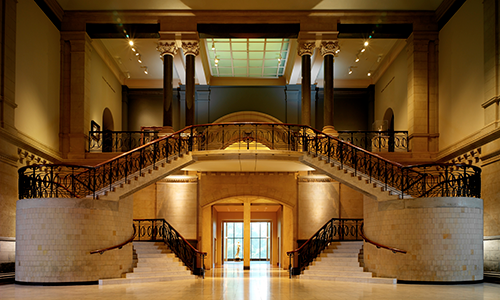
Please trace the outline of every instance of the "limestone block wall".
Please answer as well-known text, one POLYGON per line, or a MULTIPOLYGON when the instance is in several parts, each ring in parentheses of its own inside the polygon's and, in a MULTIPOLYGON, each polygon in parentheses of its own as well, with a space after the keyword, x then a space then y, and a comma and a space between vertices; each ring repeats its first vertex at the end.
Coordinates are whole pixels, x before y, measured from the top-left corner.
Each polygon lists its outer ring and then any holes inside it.
POLYGON ((364 230, 367 237, 378 243, 408 251, 408 254, 393 253, 385 249, 378 249, 374 246, 365 242, 364 249, 364 256, 365 268, 376 276, 383 277, 390 277, 408 281, 446 282, 479 281, 483 279, 483 204, 481 199, 471 198, 426 198, 378 202, 365 196, 364 203, 365 223, 364 230))
POLYGON ((487 237, 484 241, 484 271, 489 271, 500 272, 500 236, 496 236, 494 237, 487 237))
POLYGON ((298 239, 304 241, 308 239, 327 222, 332 218, 363 218, 363 195, 359 192, 352 189, 345 185, 333 180, 325 175, 311 175, 309 176, 299 176, 298 181, 298 239))
POLYGON ((132 220, 132 213, 133 209, 132 198, 128 197, 117 201, 109 201, 86 199, 53 198, 49 199, 25 199, 17 201, 16 232, 16 281, 22 282, 39 283, 50 282, 54 283, 96 281, 103 278, 109 278, 120 277, 122 273, 127 272, 132 269, 132 245, 128 244, 122 248, 109 251, 101 255, 97 254, 90 255, 90 251, 104 248, 116 245, 125 241, 133 235, 132 220))

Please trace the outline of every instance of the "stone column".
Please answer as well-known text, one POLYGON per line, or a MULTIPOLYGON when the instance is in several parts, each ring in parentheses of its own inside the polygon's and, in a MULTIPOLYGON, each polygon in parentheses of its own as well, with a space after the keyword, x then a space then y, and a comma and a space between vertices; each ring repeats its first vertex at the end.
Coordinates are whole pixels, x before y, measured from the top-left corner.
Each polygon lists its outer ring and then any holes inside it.
POLYGON ((315 46, 315 42, 300 42, 298 49, 298 55, 301 56, 302 62, 301 68, 302 70, 301 93, 301 125, 311 125, 311 57, 313 53, 315 46))
POLYGON ((407 41, 408 81, 408 127, 410 142, 410 148, 412 152, 434 152, 438 151, 438 105, 437 101, 438 59, 437 50, 438 52, 438 32, 426 32, 414 31, 407 41))
POLYGON ((324 59, 324 111, 323 132, 334 136, 338 136, 338 132, 334 129, 334 57, 336 57, 340 49, 338 41, 322 41, 320 48, 321 54, 324 59))
POLYGON ((199 53, 199 45, 198 41, 182 41, 182 48, 186 57, 186 120, 185 125, 187 126, 195 124, 195 58, 199 53))
POLYGON ((0 22, 0 38, 2 42, 0 45, 0 127, 12 132, 14 131, 15 123, 14 119, 15 115, 14 111, 17 106, 15 102, 15 68, 16 54, 16 19, 17 1, 11 0, 5 0, 1 2, 2 7, 4 8, 0 9, 0 14, 2 22, 0 22))
POLYGON ((244 248, 244 270, 249 270, 250 268, 250 245, 251 241, 250 237, 251 231, 250 225, 251 227, 251 205, 248 199, 244 203, 244 240, 243 244, 244 248))
POLYGON ((61 31, 62 70, 63 68, 62 81, 61 114, 61 147, 64 156, 71 159, 81 159, 85 158, 85 152, 90 126, 90 69, 91 63, 92 41, 85 31, 61 31))
POLYGON ((159 41, 158 44, 157 49, 163 59, 163 125, 162 125, 165 132, 173 132, 173 58, 177 53, 177 47, 175 41, 159 41))

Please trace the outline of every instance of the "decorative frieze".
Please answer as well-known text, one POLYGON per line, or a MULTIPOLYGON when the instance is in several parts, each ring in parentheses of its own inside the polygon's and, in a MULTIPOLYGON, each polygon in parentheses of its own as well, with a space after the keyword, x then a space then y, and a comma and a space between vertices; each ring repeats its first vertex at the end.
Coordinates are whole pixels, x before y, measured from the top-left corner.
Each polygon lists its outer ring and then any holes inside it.
POLYGON ((322 56, 328 55, 332 55, 336 57, 340 51, 340 47, 338 41, 322 41, 320 47, 320 51, 322 56))
POLYGON ((175 56, 177 53, 178 49, 175 41, 164 41, 166 42, 159 41, 157 46, 156 50, 160 52, 161 57, 165 56, 163 55, 168 55, 175 56))
POLYGON ((313 53, 315 48, 315 42, 300 42, 299 45, 298 50, 298 54, 299 56, 308 55, 312 56, 313 53))
POLYGON ((198 41, 183 41, 182 44, 182 48, 184 52, 185 55, 192 55, 197 56, 199 53, 199 45, 198 41))

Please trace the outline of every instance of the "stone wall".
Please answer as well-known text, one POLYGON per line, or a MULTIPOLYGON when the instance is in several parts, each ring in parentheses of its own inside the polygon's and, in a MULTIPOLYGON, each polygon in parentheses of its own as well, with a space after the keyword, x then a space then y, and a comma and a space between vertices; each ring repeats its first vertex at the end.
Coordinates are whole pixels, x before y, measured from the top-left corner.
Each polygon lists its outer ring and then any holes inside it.
POLYGON ((132 270, 132 245, 128 244, 121 249, 110 250, 101 255, 97 254, 90 254, 91 251, 113 246, 122 243, 131 237, 133 232, 132 223, 132 198, 128 197, 117 202, 100 200, 59 198, 45 199, 26 199, 17 201, 16 264, 16 281, 23 282, 38 283, 51 282, 55 283, 96 281, 100 279, 120 277, 122 273, 132 270))
POLYGON ((365 224, 365 233, 368 238, 378 243, 408 251, 406 254, 394 253, 383 248, 378 249, 374 246, 365 242, 364 251, 364 258, 365 268, 376 276, 381 277, 389 277, 409 281, 446 282, 478 281, 483 279, 483 205, 481 199, 471 198, 427 198, 379 202, 366 196, 364 202, 365 224))

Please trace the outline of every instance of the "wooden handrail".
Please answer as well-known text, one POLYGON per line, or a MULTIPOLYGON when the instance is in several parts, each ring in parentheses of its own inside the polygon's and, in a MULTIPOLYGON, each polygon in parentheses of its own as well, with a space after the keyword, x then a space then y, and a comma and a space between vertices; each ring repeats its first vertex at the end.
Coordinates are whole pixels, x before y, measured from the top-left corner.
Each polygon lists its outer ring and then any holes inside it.
POLYGON ((102 254, 107 251, 115 249, 121 249, 121 248, 134 240, 136 233, 136 229, 134 225, 132 225, 134 230, 134 232, 131 238, 130 238, 126 241, 120 244, 110 247, 102 249, 91 251, 90 250, 90 254, 95 254, 97 253, 102 254))
POLYGON ((373 241, 369 239, 364 235, 363 228, 364 223, 361 224, 360 234, 363 239, 367 242, 371 244, 372 244, 378 248, 381 248, 389 250, 393 252, 394 253, 401 253, 406 254, 407 252, 406 250, 402 250, 397 248, 386 246, 373 241))

